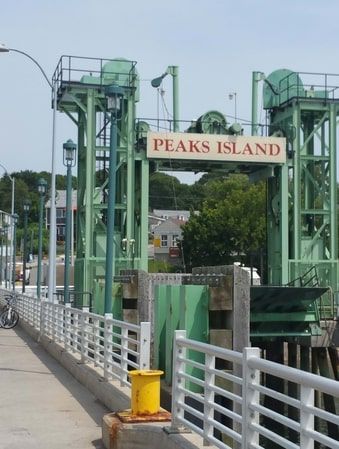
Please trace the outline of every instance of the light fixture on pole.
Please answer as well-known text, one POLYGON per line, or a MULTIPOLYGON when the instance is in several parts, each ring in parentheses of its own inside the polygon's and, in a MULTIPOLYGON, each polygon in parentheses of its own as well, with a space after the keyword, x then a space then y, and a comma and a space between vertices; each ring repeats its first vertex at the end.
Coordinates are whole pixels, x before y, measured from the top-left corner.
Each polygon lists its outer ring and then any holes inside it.
POLYGON ((153 88, 159 88, 163 80, 169 73, 172 77, 173 81, 173 89, 172 87, 173 93, 173 131, 178 133, 179 129, 179 99, 178 70, 178 66, 168 66, 165 72, 160 76, 156 78, 152 79, 151 84, 153 88))
POLYGON ((39 178, 37 185, 40 199, 39 210, 39 220, 38 243, 38 256, 37 279, 37 296, 39 300, 41 296, 41 284, 42 262, 42 235, 43 221, 44 201, 47 188, 47 181, 43 178, 39 178))
POLYGON ((4 44, 0 44, 0 53, 16 52, 30 59, 39 69, 45 79, 52 90, 53 108, 52 142, 51 175, 50 211, 49 250, 49 265, 48 288, 49 295, 48 296, 49 300, 51 301, 53 297, 53 293, 55 289, 56 281, 56 209, 56 205, 55 201, 56 197, 56 152, 55 150, 56 146, 56 117, 57 101, 56 82, 52 83, 39 63, 31 56, 27 53, 23 51, 5 46, 4 44))
POLYGON ((12 281, 13 291, 15 291, 16 273, 16 230, 18 219, 18 214, 14 213, 12 216, 13 232, 13 243, 12 247, 13 251, 12 258, 12 281))
POLYGON ((104 313, 112 313, 112 294, 113 278, 115 274, 115 255, 114 236, 115 214, 116 186, 116 167, 117 163, 116 159, 117 147, 117 126, 118 114, 120 110, 124 91, 121 87, 115 84, 105 87, 105 94, 107 98, 107 111, 110 112, 111 127, 110 132, 110 143, 109 166, 108 195, 107 220, 106 252, 105 273, 105 292, 104 313))
POLYGON ((72 220, 72 167, 74 167, 76 162, 76 158, 75 158, 77 146, 70 138, 66 143, 63 144, 63 163, 67 168, 67 178, 66 201, 66 218, 65 241, 65 251, 64 274, 64 302, 69 304, 70 300, 69 293, 70 276, 69 269, 70 271, 71 234, 74 230, 71 228, 72 220))
POLYGON ((235 92, 230 92, 228 96, 229 100, 233 100, 234 98, 234 115, 235 123, 237 120, 237 93, 235 92))
POLYGON ((27 253, 27 227, 28 215, 30 208, 31 203, 29 199, 25 199, 23 204, 24 216, 24 238, 23 259, 23 267, 22 288, 22 293, 26 292, 25 291, 26 281, 26 266, 28 254, 27 253))

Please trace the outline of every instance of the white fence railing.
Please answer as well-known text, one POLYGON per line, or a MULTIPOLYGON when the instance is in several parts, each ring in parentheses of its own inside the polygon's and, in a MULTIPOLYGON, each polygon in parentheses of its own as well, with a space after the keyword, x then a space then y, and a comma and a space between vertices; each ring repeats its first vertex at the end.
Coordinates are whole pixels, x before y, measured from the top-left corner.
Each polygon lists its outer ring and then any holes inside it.
POLYGON ((339 385, 337 381, 262 359, 258 348, 247 348, 241 353, 187 339, 185 331, 176 331, 173 359, 172 424, 173 428, 184 426, 201 435, 206 445, 213 444, 222 449, 233 447, 250 448, 269 448, 274 443, 286 449, 313 449, 315 441, 327 448, 339 449, 338 439, 327 435, 326 425, 339 426, 339 416, 324 410, 320 405, 315 405, 315 391, 339 399, 339 385), (263 381, 268 375, 296 385, 297 397, 292 397, 267 387, 263 381), (266 397, 282 405, 274 411, 266 405, 266 397), (287 417, 290 410, 294 418, 287 417), (226 365, 231 369, 217 367, 226 365))
MULTIPOLYGON (((322 401, 318 399, 321 393, 335 398, 339 402, 339 382, 262 359, 258 348, 245 348, 242 353, 188 339, 185 331, 176 331, 173 352, 172 421, 172 429, 185 427, 202 436, 206 445, 212 444, 221 449, 239 448, 246 449, 270 448, 274 444, 286 449, 313 449, 316 443, 322 448, 339 449, 339 440, 332 435, 338 432, 339 416, 324 409, 322 401), (277 391, 266 381, 270 375, 285 382, 283 391, 277 391), (294 393, 293 397, 287 393, 292 384, 294 393), (280 406, 272 407, 272 400, 280 406), (331 433, 325 430, 332 425, 331 433)), ((17 308, 21 319, 37 329, 44 335, 63 346, 67 352, 77 353, 83 362, 91 362, 102 371, 105 379, 118 378, 122 385, 129 385, 128 369, 149 369, 150 351, 150 323, 143 323, 139 326, 116 320, 109 313, 104 316, 50 302, 40 302, 31 296, 18 294, 17 308)), ((0 303, 9 291, 0 289, 0 303)))
MULTIPOLYGON (((63 305, 45 301, 40 301, 29 295, 16 293, 17 300, 16 307, 21 319, 36 329, 43 335, 63 346, 67 352, 78 354, 82 362, 91 362, 101 370, 105 379, 115 379, 120 381, 122 385, 129 386, 128 371, 134 369, 149 369, 150 363, 150 323, 144 322, 137 325, 114 319, 112 314, 99 315, 91 313, 86 309, 82 310, 76 309, 67 304, 63 305)), ((12 292, 0 289, 0 302, 4 305, 4 297, 12 292)))

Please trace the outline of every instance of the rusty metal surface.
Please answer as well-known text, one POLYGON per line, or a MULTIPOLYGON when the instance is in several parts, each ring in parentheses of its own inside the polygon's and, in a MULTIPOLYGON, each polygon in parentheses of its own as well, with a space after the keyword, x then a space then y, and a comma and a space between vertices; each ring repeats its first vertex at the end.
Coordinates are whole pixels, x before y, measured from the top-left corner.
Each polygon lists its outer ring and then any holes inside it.
POLYGON ((171 413, 161 408, 158 413, 150 414, 132 414, 130 409, 127 410, 119 412, 117 412, 116 415, 123 423, 137 423, 156 422, 160 422, 171 421, 171 413))

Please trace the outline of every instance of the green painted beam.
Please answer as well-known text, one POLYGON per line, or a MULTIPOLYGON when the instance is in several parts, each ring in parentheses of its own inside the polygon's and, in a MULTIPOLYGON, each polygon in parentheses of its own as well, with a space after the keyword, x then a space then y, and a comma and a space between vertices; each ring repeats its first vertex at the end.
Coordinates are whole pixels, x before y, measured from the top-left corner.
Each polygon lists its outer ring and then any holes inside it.
POLYGON ((264 313, 251 313, 250 318, 251 323, 274 322, 302 322, 300 323, 309 322, 318 322, 318 315, 314 312, 309 312, 305 313, 301 312, 281 313, 268 313, 262 312, 264 313))

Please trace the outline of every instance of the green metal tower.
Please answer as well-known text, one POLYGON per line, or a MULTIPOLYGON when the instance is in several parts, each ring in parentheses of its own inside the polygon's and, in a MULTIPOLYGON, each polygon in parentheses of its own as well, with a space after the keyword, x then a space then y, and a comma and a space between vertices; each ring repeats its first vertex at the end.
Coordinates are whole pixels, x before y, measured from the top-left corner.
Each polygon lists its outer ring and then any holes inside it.
MULTIPOLYGON (((148 164, 144 152, 136 152, 135 108, 139 98, 139 81, 135 62, 122 59, 109 60, 64 56, 60 59, 52 80, 56 85, 58 110, 66 113, 78 128, 78 146, 77 175, 78 179, 77 232, 75 273, 75 294, 80 296, 80 304, 86 303, 85 296, 90 293, 95 295, 95 310, 102 313, 105 281, 106 235, 113 231, 114 243, 113 274, 119 274, 120 269, 147 269, 148 230, 147 226, 148 212, 148 164), (116 119, 116 147, 115 172, 116 184, 115 201, 108 205, 108 185, 110 165, 110 129, 113 125, 108 105, 107 91, 109 86, 118 86, 121 97, 116 119), (114 207, 114 229, 107 229, 107 218, 109 207, 114 207)), ((115 289, 113 284, 113 297, 115 289)))
MULTIPOLYGON (((258 72, 253 73, 254 101, 258 82, 264 80, 263 97, 263 107, 268 112, 269 134, 286 137, 288 160, 286 164, 275 167, 269 175, 267 193, 268 249, 268 283, 272 285, 280 285, 289 283, 307 273, 312 267, 316 268, 318 285, 331 287, 333 291, 338 291, 338 246, 337 223, 337 173, 336 164, 337 142, 337 122, 339 95, 339 76, 322 74, 298 73, 283 69, 272 72, 268 77, 258 72)), ((256 102, 254 108, 252 133, 256 134, 258 130, 256 113, 256 102)))

